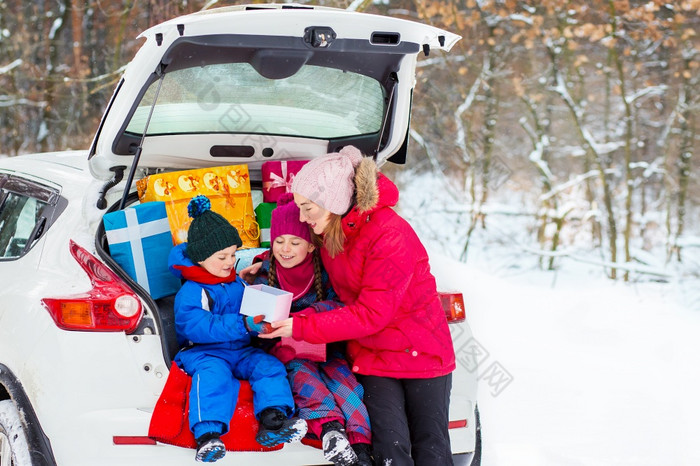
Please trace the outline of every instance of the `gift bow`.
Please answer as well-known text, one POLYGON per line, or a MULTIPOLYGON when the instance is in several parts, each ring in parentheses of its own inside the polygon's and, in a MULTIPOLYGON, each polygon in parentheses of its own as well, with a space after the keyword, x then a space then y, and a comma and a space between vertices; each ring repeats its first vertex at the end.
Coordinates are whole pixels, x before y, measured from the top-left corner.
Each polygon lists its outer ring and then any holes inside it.
POLYGON ((270 172, 270 177, 271 181, 264 182, 263 187, 269 191, 273 188, 285 187, 285 193, 290 193, 295 174, 293 173, 288 176, 287 173, 287 162, 282 160, 281 165, 282 176, 270 172))

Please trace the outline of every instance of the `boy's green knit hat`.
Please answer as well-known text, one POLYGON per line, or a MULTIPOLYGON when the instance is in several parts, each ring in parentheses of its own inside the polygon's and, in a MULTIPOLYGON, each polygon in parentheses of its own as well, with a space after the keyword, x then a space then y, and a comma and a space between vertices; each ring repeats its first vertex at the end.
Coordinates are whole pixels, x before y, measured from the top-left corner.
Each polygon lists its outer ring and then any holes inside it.
POLYGON ((188 239, 186 249, 187 256, 195 263, 203 261, 215 253, 234 245, 241 247, 242 241, 236 228, 231 225, 223 216, 211 210, 211 202, 206 196, 198 195, 191 200, 188 205, 188 215, 193 218, 188 230, 188 239))

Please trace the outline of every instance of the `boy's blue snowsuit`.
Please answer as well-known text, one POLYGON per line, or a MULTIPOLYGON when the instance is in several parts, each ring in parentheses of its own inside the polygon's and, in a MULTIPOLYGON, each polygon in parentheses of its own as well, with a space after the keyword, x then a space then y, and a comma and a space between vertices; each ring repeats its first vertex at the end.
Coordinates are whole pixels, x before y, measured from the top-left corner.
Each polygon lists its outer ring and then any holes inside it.
POLYGON ((175 298, 175 321, 177 338, 181 349, 175 357, 175 363, 192 377, 189 414, 190 428, 195 436, 214 430, 212 420, 224 424, 222 434, 227 432, 237 401, 240 384, 239 380, 249 380, 254 394, 254 410, 256 417, 266 408, 277 407, 291 416, 294 409, 294 403, 285 368, 277 358, 251 346, 251 339, 240 313, 244 284, 240 278, 228 283, 210 284, 196 282, 188 278, 190 267, 197 267, 200 274, 203 269, 192 262, 185 254, 186 242, 173 248, 169 257, 169 268, 177 277, 187 279, 175 298))

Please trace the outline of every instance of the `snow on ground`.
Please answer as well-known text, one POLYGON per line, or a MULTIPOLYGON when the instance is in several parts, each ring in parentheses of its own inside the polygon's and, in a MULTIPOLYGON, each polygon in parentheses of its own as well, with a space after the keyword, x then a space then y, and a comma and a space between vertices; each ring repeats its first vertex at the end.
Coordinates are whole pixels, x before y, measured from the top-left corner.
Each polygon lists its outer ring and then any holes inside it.
POLYGON ((700 385, 700 315, 676 305, 659 290, 633 289, 603 281, 571 279, 569 284, 560 283, 553 289, 534 280, 499 279, 465 266, 461 272, 467 282, 466 308, 475 337, 512 376, 514 380, 496 397, 488 385, 481 386, 479 399, 483 425, 485 465, 589 465, 700 464, 700 427, 695 418, 700 412, 700 403, 697 390, 700 385))
POLYGON ((517 222, 512 217, 489 220, 495 226, 476 236, 467 265, 453 260, 462 246, 440 242, 439 234, 455 234, 459 227, 445 216, 430 189, 424 183, 403 185, 400 209, 426 240, 433 256, 431 262, 437 276, 449 275, 464 291, 467 316, 476 339, 489 355, 487 365, 496 360, 513 379, 505 388, 480 381, 479 403, 483 430, 483 462, 484 466, 540 465, 700 465, 700 325, 700 309, 697 304, 699 281, 691 277, 660 283, 645 278, 632 284, 607 280, 598 266, 563 260, 557 272, 545 272, 536 267, 537 260, 516 246, 523 236, 522 228, 508 229, 508 224, 517 222))

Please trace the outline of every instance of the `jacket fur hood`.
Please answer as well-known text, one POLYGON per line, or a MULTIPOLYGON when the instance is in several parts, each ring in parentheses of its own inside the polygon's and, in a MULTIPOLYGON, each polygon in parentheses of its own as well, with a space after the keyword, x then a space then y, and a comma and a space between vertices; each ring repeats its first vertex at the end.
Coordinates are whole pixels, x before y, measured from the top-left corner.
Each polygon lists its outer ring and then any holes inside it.
POLYGON ((394 206, 398 201, 398 190, 394 184, 387 178, 379 172, 375 161, 370 157, 364 157, 356 169, 354 181, 355 181, 356 195, 355 203, 358 213, 366 213, 385 206, 394 206))

